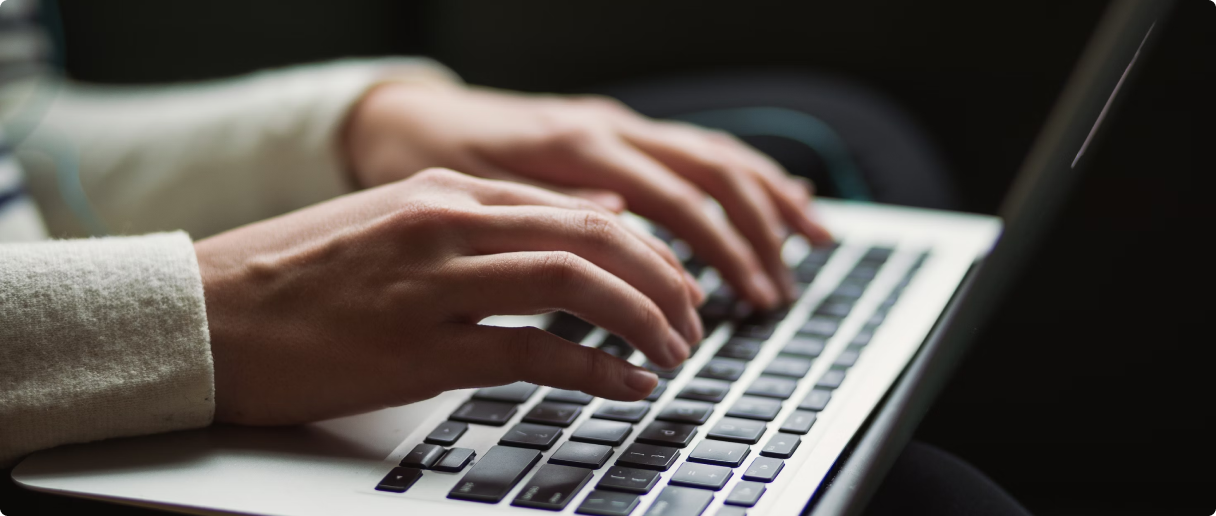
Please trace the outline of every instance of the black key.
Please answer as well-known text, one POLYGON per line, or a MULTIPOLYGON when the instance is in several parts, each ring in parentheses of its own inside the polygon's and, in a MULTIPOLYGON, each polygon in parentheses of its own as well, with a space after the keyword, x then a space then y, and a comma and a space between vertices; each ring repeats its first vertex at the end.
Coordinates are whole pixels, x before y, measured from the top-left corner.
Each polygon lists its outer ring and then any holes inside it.
POLYGON ((831 369, 822 376, 816 384, 816 388, 830 389, 834 389, 840 386, 846 375, 846 371, 837 369, 831 369))
POLYGON ((777 355, 764 370, 764 374, 797 378, 801 378, 806 375, 810 368, 812 363, 810 359, 792 356, 787 356, 777 355))
POLYGON ((823 337, 830 337, 835 334, 839 327, 839 319, 834 317, 820 316, 815 316, 802 325, 800 332, 801 334, 815 335, 823 337))
POLYGON ((698 372, 697 376, 701 378, 706 378, 729 381, 737 380, 743 373, 747 366, 747 362, 738 359, 715 357, 708 361, 704 367, 698 372))
POLYGON ((781 402, 775 399, 749 396, 742 396, 733 404, 726 415, 730 417, 768 421, 772 421, 781 409, 781 402))
POLYGON ((468 427, 467 423, 452 421, 444 421, 437 426, 425 439, 426 443, 444 446, 450 446, 456 443, 459 438, 467 431, 468 427))
POLYGON ((646 415, 650 408, 650 403, 645 401, 627 402, 604 401, 591 417, 633 423, 639 422, 646 415))
POLYGON ((589 419, 580 425, 571 436, 569 440, 574 441, 615 446, 622 444, 628 437, 632 430, 632 426, 627 423, 595 419, 589 419))
POLYGON ((775 458, 786 459, 790 458, 800 443, 800 436, 780 432, 773 435, 767 442, 760 452, 762 456, 775 458))
POLYGON ((697 426, 693 425, 660 421, 654 421, 641 432, 636 439, 637 442, 665 446, 672 446, 678 448, 685 448, 695 436, 697 432, 697 426))
POLYGON ((401 459, 399 466, 422 469, 429 469, 441 458, 446 451, 441 446, 423 443, 416 446, 401 459))
POLYGON ((638 443, 634 443, 623 452, 616 461, 616 465, 662 471, 666 471, 675 461, 679 457, 680 453, 676 448, 638 443))
POLYGON ((750 447, 744 444, 708 439, 701 441, 695 449, 690 453, 688 461, 709 464, 734 468, 740 466, 750 451, 750 447))
POLYGON ((628 516, 638 504, 640 499, 638 495, 626 493, 609 491, 602 491, 597 489, 591 492, 577 509, 575 513, 596 516, 628 516))
POLYGON ((614 466, 607 471, 596 486, 597 489, 604 489, 644 494, 648 493, 657 483, 660 478, 660 472, 633 468, 614 466))
POLYGON ((453 420, 493 426, 502 426, 514 416, 517 410, 516 404, 488 401, 472 400, 465 403, 448 417, 453 420))
POLYGON ((832 294, 833 297, 860 298, 869 282, 862 280, 854 280, 846 279, 840 284, 832 294))
POLYGON ((548 450, 561 436, 563 432, 560 428, 550 426, 526 423, 518 423, 503 435, 498 444, 503 445, 544 450, 548 450))
POLYGON ((591 402, 594 398, 593 396, 579 391, 556 389, 552 389, 543 400, 561 403, 569 403, 581 405, 586 405, 591 402))
POLYGON ((643 516, 700 516, 713 500, 713 492, 708 490, 671 486, 666 486, 643 516))
POLYGON ((662 379, 673 379, 677 377, 682 370, 683 364, 672 369, 665 369, 651 362, 648 361, 643 364, 643 367, 652 372, 653 372, 662 379))
POLYGON ((803 260, 802 264, 813 263, 821 265, 825 264, 834 252, 839 246, 837 243, 825 243, 814 247, 803 260))
POLYGON ((577 442, 565 442, 547 461, 550 463, 583 468, 598 469, 604 465, 613 453, 612 447, 596 444, 577 442))
POLYGON ((586 469, 554 464, 545 464, 532 476, 512 502, 513 506, 527 507, 558 511, 562 510, 581 490, 592 477, 592 472, 586 469))
POLYGON ((819 389, 812 389, 799 405, 798 408, 803 410, 818 411, 824 410, 831 397, 831 391, 819 389))
POLYGON ((792 379, 786 378, 766 376, 759 376, 746 390, 745 394, 755 396, 761 396, 780 399, 787 399, 797 387, 797 381, 792 379))
POLYGON ((745 471, 742 478, 747 481, 764 482, 768 483, 774 481, 778 474, 783 469, 784 463, 782 460, 768 457, 756 457, 745 471))
POLYGON ((568 427, 581 413, 582 407, 578 405, 549 402, 541 402, 534 406, 522 419, 524 422, 557 426, 564 427, 568 427))
POLYGON ((706 422, 713 411, 714 407, 711 403, 682 400, 672 400, 659 414, 655 419, 659 420, 700 425, 706 422))
POLYGON ((732 338, 718 350, 715 356, 717 357, 738 359, 743 360, 751 360, 757 355, 761 348, 763 342, 754 339, 738 338, 732 338))
POLYGON ((422 477, 422 471, 418 469, 405 467, 396 467, 379 482, 375 489, 379 491, 402 493, 409 489, 418 479, 422 477))
POLYGON ((879 267, 866 265, 865 263, 860 263, 849 272, 846 278, 857 280, 863 280, 868 281, 873 279, 878 274, 879 267))
POLYGON ((759 500, 766 490, 766 486, 761 483, 747 481, 743 481, 736 484, 724 502, 725 504, 746 507, 753 507, 759 500))
POLYGON ((704 378, 693 378, 686 385, 677 396, 678 398, 704 401, 714 403, 720 402, 726 395, 729 391, 731 386, 729 382, 704 378))
POLYGON ((634 353, 635 349, 624 340, 618 336, 614 335, 609 335, 597 348, 613 356, 627 361, 634 353))
POLYGON ((494 503, 501 501, 506 495, 540 459, 541 455, 540 451, 504 446, 493 446, 464 476, 449 492, 448 498, 494 503))
POLYGON ((755 339, 768 339, 774 333, 776 325, 780 321, 774 322, 766 322, 746 323, 741 324, 734 332, 734 336, 739 337, 755 339))
POLYGON ((796 335, 788 342, 781 352, 784 354, 801 356, 809 358, 814 358, 819 356, 822 352, 826 344, 825 340, 821 337, 805 335, 796 335))
POLYGON ((735 418, 731 418, 727 417, 722 419, 712 428, 708 434, 708 438, 750 444, 756 444, 767 429, 766 424, 762 422, 735 418))
POLYGON ((692 487, 717 491, 723 488, 733 473, 729 468, 711 465, 686 462, 679 467, 669 480, 669 485, 692 487))
POLYGON ((667 387, 668 381, 667 379, 659 378, 656 386, 653 390, 645 399, 646 401, 653 402, 658 400, 662 395, 665 391, 667 387))
POLYGON ((747 516, 746 508, 733 506, 723 505, 714 514, 714 516, 747 516))
POLYGON ((814 312, 818 315, 824 315, 839 318, 844 318, 850 313, 853 306, 853 299, 849 298, 830 298, 822 303, 814 312))
POLYGON ((443 456, 433 467, 432 469, 436 471, 456 473, 461 471, 473 459, 476 454, 474 450, 466 448, 450 448, 443 456))
POLYGON ((808 284, 814 281, 821 269, 821 266, 808 266, 806 267, 799 267, 794 270, 795 280, 800 283, 808 284))
POLYGON ((846 350, 841 353, 833 363, 833 366, 846 368, 851 367, 854 365, 859 357, 859 352, 855 350, 846 350))
POLYGON ((863 329, 850 342, 850 347, 862 347, 868 345, 873 336, 873 332, 872 329, 863 329))
POLYGON ((796 410, 786 418, 779 430, 781 432, 805 435, 811 429, 817 418, 817 413, 806 410, 796 410))
POLYGON ((595 328, 592 324, 572 315, 562 312, 557 313, 552 322, 546 330, 566 340, 576 343, 580 342, 595 328))
POLYGON ((510 403, 519 404, 526 402, 539 387, 536 385, 524 382, 516 382, 511 384, 500 386, 479 389, 473 394, 473 398, 477 399, 510 403))
POLYGON ((891 255, 895 251, 891 248, 887 247, 877 247, 877 246, 869 249, 861 260, 871 262, 885 262, 891 255))

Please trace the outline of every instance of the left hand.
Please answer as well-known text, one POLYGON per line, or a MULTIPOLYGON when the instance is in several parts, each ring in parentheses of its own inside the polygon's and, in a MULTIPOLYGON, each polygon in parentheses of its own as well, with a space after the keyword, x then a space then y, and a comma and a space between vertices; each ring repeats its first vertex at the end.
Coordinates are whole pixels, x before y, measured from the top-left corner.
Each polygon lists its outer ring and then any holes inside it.
POLYGON ((831 240, 830 234, 807 215, 811 194, 809 183, 790 176, 769 158, 729 135, 686 124, 648 120, 615 101, 599 97, 571 97, 520 94, 469 87, 386 84, 372 89, 353 110, 342 135, 348 161, 361 185, 369 187, 396 181, 428 167, 446 167, 485 178, 514 180, 582 196, 619 212, 626 208, 665 226, 686 241, 740 293, 758 307, 770 308, 793 298, 793 281, 779 253, 788 227, 817 243, 831 240), (705 209, 706 195, 715 198, 725 211, 725 218, 705 209))

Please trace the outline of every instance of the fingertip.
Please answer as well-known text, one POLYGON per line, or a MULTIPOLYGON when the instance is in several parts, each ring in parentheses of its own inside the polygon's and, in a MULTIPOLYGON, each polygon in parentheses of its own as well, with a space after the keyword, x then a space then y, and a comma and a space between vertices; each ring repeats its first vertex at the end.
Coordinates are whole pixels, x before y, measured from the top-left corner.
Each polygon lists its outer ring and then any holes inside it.
POLYGON ((705 300, 707 296, 701 287, 697 279, 686 270, 682 270, 685 281, 688 286, 689 294, 692 296, 691 299, 694 306, 700 306, 705 300))
POLYGON ((749 282, 756 295, 755 301, 764 309, 770 309, 775 308, 780 301, 780 295, 772 279, 766 274, 760 271, 756 271, 750 277, 749 282))
POLYGON ((658 376, 654 373, 641 368, 633 367, 626 375, 624 382, 627 387, 636 393, 640 394, 639 399, 651 394, 658 384, 658 376))
POLYGON ((673 328, 669 328, 668 348, 667 351, 669 360, 667 364, 661 364, 665 367, 670 368, 676 367, 689 357, 690 346, 685 337, 681 335, 673 328))

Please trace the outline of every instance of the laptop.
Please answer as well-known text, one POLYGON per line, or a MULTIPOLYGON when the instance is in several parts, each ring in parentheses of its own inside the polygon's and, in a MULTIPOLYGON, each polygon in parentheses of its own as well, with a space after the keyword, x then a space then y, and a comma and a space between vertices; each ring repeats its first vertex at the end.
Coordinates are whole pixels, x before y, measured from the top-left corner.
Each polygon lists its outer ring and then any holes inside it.
POLYGON ((1153 0, 1118 0, 1110 4, 1022 168, 998 218, 985 216, 821 199, 815 202, 822 219, 839 239, 837 245, 812 247, 796 237, 786 243, 783 256, 795 272, 801 293, 793 306, 773 312, 750 313, 715 273, 689 256, 686 264, 711 296, 701 309, 708 335, 678 370, 658 370, 622 340, 568 314, 492 318, 484 324, 540 326, 580 345, 595 347, 656 371, 664 381, 645 401, 624 403, 524 383, 447 393, 416 404, 290 428, 252 428, 217 425, 206 429, 62 447, 33 454, 12 471, 15 481, 28 489, 193 514, 243 513, 294 516, 345 514, 533 515, 550 513, 630 516, 860 514, 978 328, 982 325, 1066 198, 1093 143, 1170 3, 1153 0))

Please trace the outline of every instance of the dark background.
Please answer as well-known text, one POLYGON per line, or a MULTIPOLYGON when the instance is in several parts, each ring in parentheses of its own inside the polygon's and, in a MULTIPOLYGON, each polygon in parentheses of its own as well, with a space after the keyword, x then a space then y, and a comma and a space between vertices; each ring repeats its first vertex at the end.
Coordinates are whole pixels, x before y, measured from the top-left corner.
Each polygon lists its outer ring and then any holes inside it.
MULTIPOLYGON (((68 72, 77 79, 113 83, 175 82, 226 76, 267 67, 346 56, 425 53, 449 65, 471 83, 533 91, 586 92, 652 77, 747 70, 804 70, 841 75, 866 84, 902 105, 922 126, 945 157, 964 210, 993 214, 1106 2, 1031 0, 1015 2, 931 1, 694 2, 453 0, 420 2, 378 0, 165 2, 161 0, 61 0, 68 72)), ((1213 235, 1212 185, 1216 83, 1216 5, 1206 0, 1182 0, 1095 151, 1087 177, 1046 244, 918 431, 918 438, 954 452, 994 477, 1036 514, 1211 514, 1216 508, 1215 339, 1211 336, 1212 259, 1206 245, 1213 235)))

